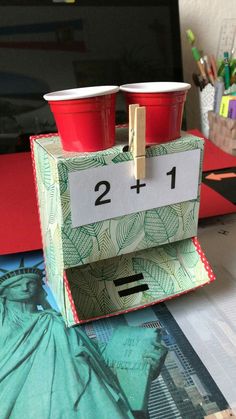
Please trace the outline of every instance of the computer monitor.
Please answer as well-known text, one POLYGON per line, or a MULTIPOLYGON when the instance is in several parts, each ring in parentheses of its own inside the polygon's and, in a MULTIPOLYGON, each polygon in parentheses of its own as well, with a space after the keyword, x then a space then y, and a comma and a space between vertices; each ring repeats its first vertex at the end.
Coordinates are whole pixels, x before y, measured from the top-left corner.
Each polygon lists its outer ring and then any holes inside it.
MULTIPOLYGON (((56 126, 47 102, 43 99, 43 95, 48 92, 78 87, 100 85, 120 85, 125 83, 155 81, 182 81, 182 67, 178 0, 78 0, 73 3, 59 2, 59 0, 27 0, 9 1, 1 0, 0 12, 0 152, 23 151, 29 147, 28 139, 30 135, 55 132, 56 126)), ((116 120, 117 124, 127 122, 127 113, 123 94, 118 93, 116 103, 116 120)))

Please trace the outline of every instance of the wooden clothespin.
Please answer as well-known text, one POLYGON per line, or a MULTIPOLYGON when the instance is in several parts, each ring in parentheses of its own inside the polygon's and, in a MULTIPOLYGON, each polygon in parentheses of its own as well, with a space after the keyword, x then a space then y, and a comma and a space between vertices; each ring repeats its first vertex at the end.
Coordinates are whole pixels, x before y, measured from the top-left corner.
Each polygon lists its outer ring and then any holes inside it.
POLYGON ((145 142, 146 120, 146 107, 140 107, 136 104, 134 104, 129 106, 129 148, 133 155, 134 159, 134 173, 135 179, 144 179, 146 175, 145 164, 145 142))
POLYGON ((135 114, 135 110, 138 106, 139 108, 139 104, 133 104, 129 105, 129 151, 133 152, 133 146, 134 136, 134 132, 135 114))

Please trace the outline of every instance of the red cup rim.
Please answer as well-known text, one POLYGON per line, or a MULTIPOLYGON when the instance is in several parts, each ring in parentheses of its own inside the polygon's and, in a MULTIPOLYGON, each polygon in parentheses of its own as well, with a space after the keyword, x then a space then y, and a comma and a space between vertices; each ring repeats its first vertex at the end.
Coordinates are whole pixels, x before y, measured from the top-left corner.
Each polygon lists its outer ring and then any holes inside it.
POLYGON ((120 90, 129 93, 137 93, 164 93, 180 91, 186 91, 190 89, 191 85, 187 83, 177 82, 142 82, 144 83, 139 83, 125 84, 120 86, 120 90))
POLYGON ((68 100, 81 99, 105 95, 115 93, 119 91, 119 86, 116 86, 110 85, 108 86, 93 86, 71 89, 63 90, 59 91, 51 92, 44 95, 43 98, 48 101, 64 101, 68 100))

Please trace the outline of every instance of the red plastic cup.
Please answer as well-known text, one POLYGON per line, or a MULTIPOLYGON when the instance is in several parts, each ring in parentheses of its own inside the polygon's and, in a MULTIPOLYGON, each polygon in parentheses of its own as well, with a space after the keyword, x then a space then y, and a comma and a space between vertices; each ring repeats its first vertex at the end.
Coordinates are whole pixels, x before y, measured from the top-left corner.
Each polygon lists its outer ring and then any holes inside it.
POLYGON ((187 92, 191 85, 186 83, 168 82, 149 82, 143 83, 128 84, 120 86, 120 90, 124 92, 127 105, 134 104, 138 104, 146 107, 146 144, 153 144, 167 142, 176 139, 180 137, 184 105, 186 98, 187 92))
POLYGON ((114 146, 115 142, 115 93, 119 90, 119 86, 96 86, 92 87, 88 87, 72 89, 44 94, 44 99, 48 101, 55 120, 62 144, 62 148, 66 151, 79 152, 91 152, 103 150, 114 146))

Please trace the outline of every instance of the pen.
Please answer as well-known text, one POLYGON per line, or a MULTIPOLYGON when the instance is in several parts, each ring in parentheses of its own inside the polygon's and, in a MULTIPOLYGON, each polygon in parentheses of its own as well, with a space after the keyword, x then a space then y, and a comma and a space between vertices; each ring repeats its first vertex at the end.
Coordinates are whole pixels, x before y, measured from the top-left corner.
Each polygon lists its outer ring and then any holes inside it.
POLYGON ((198 47, 192 47, 192 51, 193 57, 197 64, 202 77, 206 80, 208 81, 208 79, 205 71, 204 64, 201 59, 200 53, 199 52, 197 48, 198 47))
POLYGON ((214 78, 215 81, 217 78, 217 69, 216 60, 214 55, 210 55, 210 62, 214 78))
POLYGON ((235 84, 236 82, 236 60, 234 56, 234 54, 231 59, 230 66, 230 85, 235 84))
POLYGON ((200 91, 202 91, 206 85, 207 83, 205 79, 200 75, 195 73, 193 73, 192 76, 193 81, 195 85, 196 86, 200 88, 200 91))
POLYGON ((214 105, 213 109, 215 113, 219 114, 221 102, 222 97, 224 93, 224 83, 222 78, 220 77, 216 80, 215 85, 214 103, 214 105))
POLYGON ((207 73, 207 75, 212 85, 214 85, 215 81, 214 77, 213 72, 209 63, 208 56, 204 55, 206 56, 203 57, 207 73))
POLYGON ((196 39, 194 34, 191 29, 189 29, 186 31, 186 35, 189 43, 190 43, 193 57, 197 64, 201 75, 204 80, 208 82, 208 79, 205 71, 205 67, 203 59, 202 59, 197 47, 194 46, 196 39))

